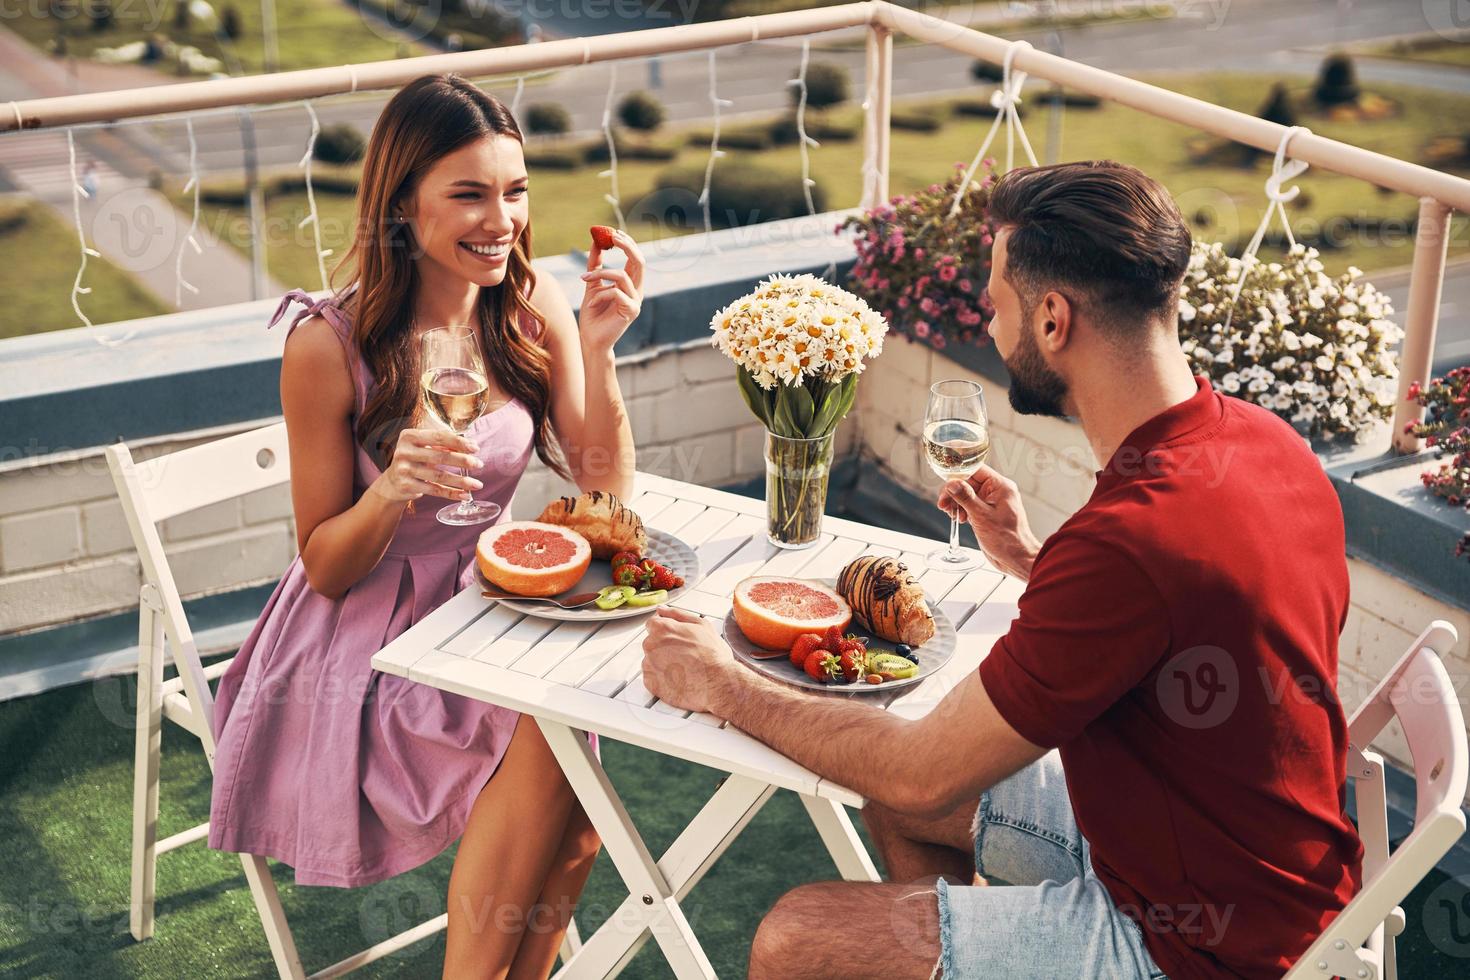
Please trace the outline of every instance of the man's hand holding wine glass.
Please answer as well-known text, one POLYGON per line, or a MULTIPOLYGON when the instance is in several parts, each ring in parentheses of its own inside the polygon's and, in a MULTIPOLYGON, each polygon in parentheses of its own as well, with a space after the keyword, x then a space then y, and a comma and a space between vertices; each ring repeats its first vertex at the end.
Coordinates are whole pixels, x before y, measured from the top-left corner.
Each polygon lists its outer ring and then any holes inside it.
POLYGON ((936 504, 945 512, 968 521, 985 555, 999 571, 1027 580, 1041 543, 1030 529, 1019 490, 1014 482, 987 465, 983 464, 967 479, 948 481, 941 491, 936 504))

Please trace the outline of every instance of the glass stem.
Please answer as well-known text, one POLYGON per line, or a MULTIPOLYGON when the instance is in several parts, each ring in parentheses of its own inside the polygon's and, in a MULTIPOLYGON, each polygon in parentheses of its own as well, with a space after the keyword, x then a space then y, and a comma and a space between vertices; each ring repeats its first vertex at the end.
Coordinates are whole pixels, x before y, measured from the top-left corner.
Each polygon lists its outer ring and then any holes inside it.
MULTIPOLYGON (((462 499, 458 506, 457 512, 462 515, 467 516, 471 513, 470 501, 466 499, 462 499)), ((468 468, 462 467, 458 470, 462 476, 468 477, 468 468)))
POLYGON ((957 514, 952 514, 952 522, 949 543, 948 556, 950 560, 958 560, 962 557, 959 547, 960 525, 960 520, 957 514))

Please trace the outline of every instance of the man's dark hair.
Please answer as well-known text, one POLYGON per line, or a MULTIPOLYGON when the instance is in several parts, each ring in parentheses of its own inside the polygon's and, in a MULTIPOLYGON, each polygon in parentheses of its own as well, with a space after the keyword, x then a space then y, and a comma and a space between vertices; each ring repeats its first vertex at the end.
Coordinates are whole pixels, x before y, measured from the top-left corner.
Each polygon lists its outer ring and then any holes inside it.
POLYGON ((1104 327, 1123 330, 1158 317, 1173 325, 1180 285, 1191 255, 1191 236, 1175 203, 1162 185, 1134 167, 1111 161, 1087 161, 1011 170, 1000 179, 988 200, 988 219, 994 227, 1008 229, 1005 277, 1018 292, 1028 316, 1046 291, 1054 289, 1081 305, 1089 316, 1104 327))

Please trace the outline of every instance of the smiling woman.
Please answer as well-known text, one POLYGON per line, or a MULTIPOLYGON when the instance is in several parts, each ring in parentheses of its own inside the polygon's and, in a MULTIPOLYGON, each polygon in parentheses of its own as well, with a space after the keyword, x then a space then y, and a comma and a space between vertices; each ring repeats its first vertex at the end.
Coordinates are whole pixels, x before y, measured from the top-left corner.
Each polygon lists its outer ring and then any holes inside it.
MULTIPOLYGON (((546 976, 600 844, 534 724, 520 725, 514 712, 373 672, 370 657, 470 581, 481 527, 438 522, 435 508, 414 509, 423 496, 477 501, 507 519, 510 500, 532 453, 582 487, 628 496, 635 454, 612 348, 640 311, 643 262, 637 243, 619 232, 610 244, 627 255, 624 270, 601 268, 602 247, 591 248, 579 322, 555 279, 534 276, 528 181, 519 130, 506 106, 457 76, 426 76, 406 85, 385 107, 368 143, 358 195, 355 242, 337 273, 352 270, 345 287, 294 317, 282 359, 281 395, 292 463, 292 495, 300 552, 219 685, 215 722, 218 742, 210 846, 272 856, 294 867, 298 884, 351 886, 376 882, 423 863, 461 837, 450 886, 445 976, 546 976), (478 402, 459 433, 426 420, 419 387, 428 367, 471 374, 478 402), (511 912, 519 928, 478 929, 493 901, 499 923, 511 912), (454 365, 431 348, 453 336, 454 365)), ((293 290, 275 317, 308 296, 293 290)))

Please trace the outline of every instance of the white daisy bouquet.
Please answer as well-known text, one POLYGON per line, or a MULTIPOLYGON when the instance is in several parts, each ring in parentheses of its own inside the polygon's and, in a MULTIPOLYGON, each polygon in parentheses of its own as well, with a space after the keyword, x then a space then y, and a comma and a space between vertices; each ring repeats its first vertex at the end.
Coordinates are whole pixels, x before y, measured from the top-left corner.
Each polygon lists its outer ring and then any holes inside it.
POLYGON ((888 323, 861 298, 814 275, 776 275, 764 280, 756 289, 717 312, 711 320, 712 343, 736 364, 740 390, 751 410, 773 434, 787 438, 819 438, 830 434, 854 403, 857 379, 870 359, 880 354, 888 323))
POLYGON ((1394 345, 1403 339, 1389 300, 1353 267, 1338 277, 1327 276, 1316 250, 1295 244, 1281 263, 1253 260, 1237 301, 1232 305, 1231 293, 1242 272, 1241 260, 1231 257, 1220 244, 1195 242, 1179 300, 1181 345, 1198 371, 1210 378, 1217 389, 1274 411, 1308 437, 1359 437, 1392 414, 1398 374, 1394 345))

